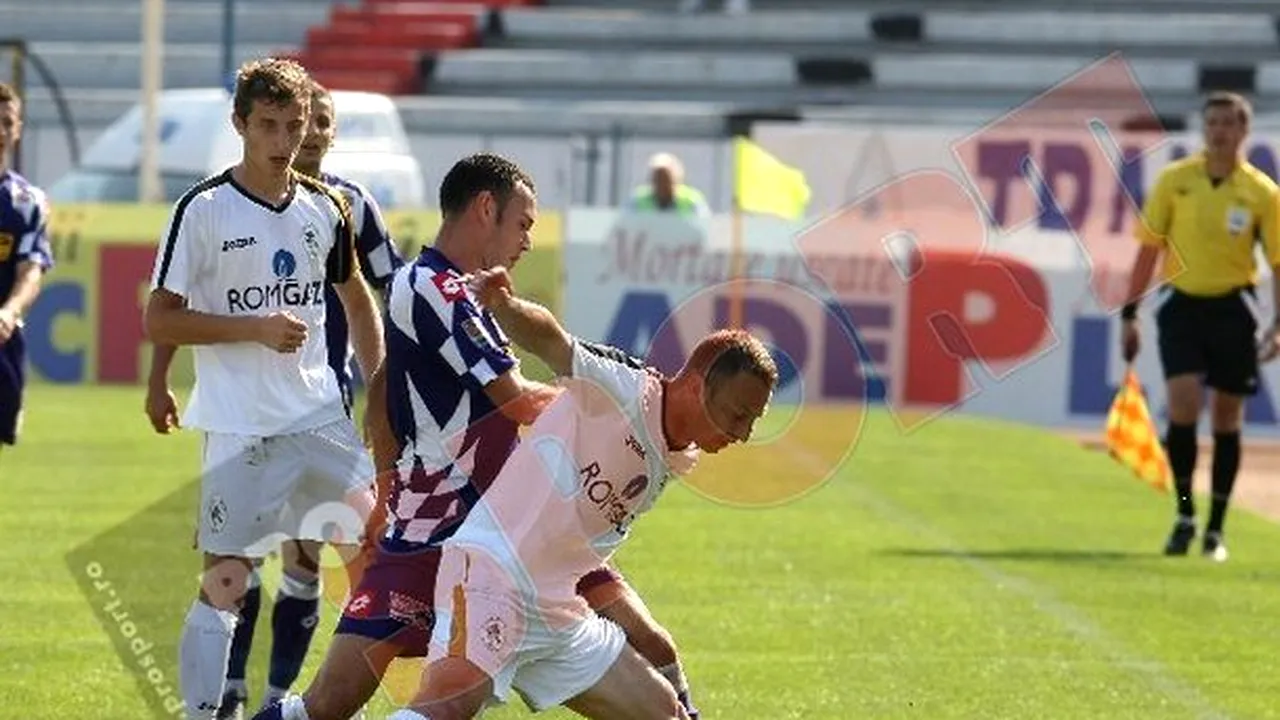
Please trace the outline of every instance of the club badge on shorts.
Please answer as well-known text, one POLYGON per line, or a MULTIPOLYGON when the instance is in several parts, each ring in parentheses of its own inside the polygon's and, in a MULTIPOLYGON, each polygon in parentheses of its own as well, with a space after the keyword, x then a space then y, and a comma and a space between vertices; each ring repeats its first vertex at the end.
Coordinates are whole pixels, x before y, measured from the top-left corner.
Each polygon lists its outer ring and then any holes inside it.
POLYGON ((207 511, 208 527, 213 534, 218 534, 225 528, 228 518, 228 509, 226 503, 220 495, 215 495, 210 498, 207 511))
POLYGON ((1246 208, 1238 206, 1234 206, 1229 209, 1227 216, 1227 230, 1232 236, 1239 235, 1247 230, 1252 225, 1252 216, 1250 211, 1246 208))
POLYGON ((8 233, 0 233, 0 261, 8 260, 12 254, 14 249, 14 236, 8 233))

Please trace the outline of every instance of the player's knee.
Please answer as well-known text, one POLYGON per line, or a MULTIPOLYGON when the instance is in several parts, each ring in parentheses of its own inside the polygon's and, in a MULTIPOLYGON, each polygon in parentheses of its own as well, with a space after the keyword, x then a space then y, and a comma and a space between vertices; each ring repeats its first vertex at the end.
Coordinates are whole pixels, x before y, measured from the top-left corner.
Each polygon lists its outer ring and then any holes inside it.
POLYGON ((249 580, 253 569, 250 561, 243 558, 207 556, 201 583, 200 600, 217 609, 234 612, 238 610, 249 587, 249 580))
POLYGON ((1211 414, 1212 427, 1214 432, 1221 433, 1234 432, 1239 431, 1243 422, 1243 398, 1237 396, 1220 393, 1215 393, 1211 414))
POLYGON ((1193 424, 1200 414, 1203 398, 1199 378, 1195 376, 1178 376, 1170 379, 1167 384, 1167 400, 1169 417, 1171 422, 1179 424, 1193 424))

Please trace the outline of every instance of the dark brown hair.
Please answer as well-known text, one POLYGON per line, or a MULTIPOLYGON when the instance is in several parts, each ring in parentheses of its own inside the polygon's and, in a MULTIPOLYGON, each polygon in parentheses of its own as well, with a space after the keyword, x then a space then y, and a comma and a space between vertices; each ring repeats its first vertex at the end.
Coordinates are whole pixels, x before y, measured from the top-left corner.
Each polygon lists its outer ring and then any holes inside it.
POLYGON ((778 381, 778 370, 775 362, 762 342, 745 330, 726 329, 716 331, 703 338, 693 350, 688 363, 691 368, 698 370, 705 368, 704 376, 707 386, 713 386, 724 380, 745 372, 755 376, 768 384, 772 389, 778 381))
POLYGON ((234 111, 241 120, 247 120, 255 101, 262 101, 279 107, 297 101, 309 106, 312 92, 312 79, 303 67, 295 61, 276 58, 249 61, 241 66, 237 74, 234 96, 234 111))
POLYGON ((524 184, 531 193, 536 193, 533 181, 529 174, 512 161, 494 153, 477 153, 459 160, 447 173, 440 186, 439 201, 442 213, 445 218, 455 217, 465 212, 473 200, 483 192, 490 192, 497 200, 499 218, 519 185, 524 184))

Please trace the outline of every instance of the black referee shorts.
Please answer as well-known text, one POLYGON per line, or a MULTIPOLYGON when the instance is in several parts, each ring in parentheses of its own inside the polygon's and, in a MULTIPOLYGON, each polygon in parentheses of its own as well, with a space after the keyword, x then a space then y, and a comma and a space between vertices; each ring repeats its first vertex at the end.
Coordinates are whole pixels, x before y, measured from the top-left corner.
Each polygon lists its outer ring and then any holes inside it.
POLYGON ((1176 290, 1165 290, 1161 294, 1169 294, 1156 312, 1159 350, 1165 378, 1189 374, 1202 376, 1209 387, 1228 394, 1243 396, 1255 395, 1259 388, 1259 368, 1257 336, 1259 322, 1252 288, 1243 288, 1228 295, 1207 297, 1189 295, 1176 290))

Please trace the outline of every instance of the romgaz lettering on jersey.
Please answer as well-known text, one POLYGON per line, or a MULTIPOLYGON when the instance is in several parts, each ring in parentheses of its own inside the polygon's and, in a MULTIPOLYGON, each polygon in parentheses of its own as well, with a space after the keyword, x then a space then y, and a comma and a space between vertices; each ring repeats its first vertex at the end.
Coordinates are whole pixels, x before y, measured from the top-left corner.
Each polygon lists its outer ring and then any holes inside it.
POLYGON ((354 260, 354 238, 346 202, 335 190, 299 174, 290 195, 275 207, 242 188, 227 171, 195 185, 176 203, 157 255, 152 285, 184 297, 190 310, 230 317, 264 316, 283 311, 308 324, 307 340, 296 353, 283 354, 255 342, 193 346, 196 381, 183 421, 186 426, 212 432, 266 436, 299 432, 346 417, 338 383, 328 362, 325 327, 325 283, 341 283, 352 275, 354 260))

